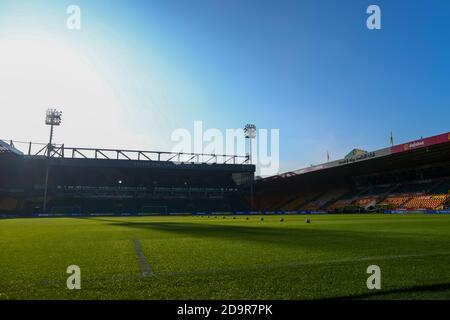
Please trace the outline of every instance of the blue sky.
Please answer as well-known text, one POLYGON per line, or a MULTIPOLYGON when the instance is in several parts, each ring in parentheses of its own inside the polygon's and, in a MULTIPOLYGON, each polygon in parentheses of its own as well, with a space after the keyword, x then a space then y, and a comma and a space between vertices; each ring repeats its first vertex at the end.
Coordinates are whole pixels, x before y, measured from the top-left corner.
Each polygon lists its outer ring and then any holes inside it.
MULTIPOLYGON (((105 134, 96 139, 96 129, 69 134, 74 125, 61 128, 59 138, 77 143, 94 143, 101 146, 134 145, 148 149, 160 149, 170 146, 170 132, 180 127, 191 129, 195 120, 203 120, 205 127, 224 129, 240 127, 250 121, 260 128, 280 128, 280 151, 281 171, 291 170, 326 161, 327 149, 332 159, 341 158, 354 147, 372 150, 388 146, 390 130, 398 143, 449 131, 450 107, 450 2, 442 0, 392 1, 336 0, 286 1, 247 0, 71 1, 1 1, 0 5, 0 42, 15 36, 47 39, 74 52, 95 71, 102 83, 99 88, 107 88, 97 102, 84 111, 89 113, 109 101, 118 105, 113 109, 99 109, 98 114, 106 114, 100 125, 105 134), (79 5, 82 13, 82 28, 79 32, 65 29, 66 7, 71 4, 79 5), (366 28, 366 8, 371 4, 380 5, 382 14, 382 29, 374 31, 366 28), (106 120, 115 112, 121 113, 111 125, 106 120)), ((27 125, 29 132, 23 131, 16 133, 23 139, 46 140, 46 132, 40 120, 27 125)), ((76 79, 70 86, 63 81, 51 83, 57 91, 61 85, 69 90, 83 81, 75 69, 72 74, 76 79)), ((47 108, 41 105, 32 106, 33 96, 22 102, 29 108, 47 108)), ((14 128, 4 128, 0 133, 1 138, 9 138, 14 128)), ((62 106, 70 104, 62 97, 56 102, 62 106)), ((80 84, 78 97, 86 92, 80 84)))

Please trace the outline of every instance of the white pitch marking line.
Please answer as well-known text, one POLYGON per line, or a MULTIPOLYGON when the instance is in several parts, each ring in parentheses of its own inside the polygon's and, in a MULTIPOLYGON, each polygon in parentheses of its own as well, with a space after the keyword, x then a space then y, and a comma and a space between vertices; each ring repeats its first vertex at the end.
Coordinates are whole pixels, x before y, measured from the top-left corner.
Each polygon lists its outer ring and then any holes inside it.
POLYGON ((133 239, 133 243, 135 251, 143 277, 147 277, 155 275, 154 274, 148 261, 143 251, 140 241, 137 239, 133 239))

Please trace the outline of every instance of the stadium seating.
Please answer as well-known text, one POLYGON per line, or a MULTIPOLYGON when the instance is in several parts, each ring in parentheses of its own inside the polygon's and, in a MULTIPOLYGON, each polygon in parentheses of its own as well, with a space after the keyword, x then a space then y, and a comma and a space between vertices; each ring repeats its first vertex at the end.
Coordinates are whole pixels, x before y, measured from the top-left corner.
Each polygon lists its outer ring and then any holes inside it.
POLYGON ((15 210, 17 206, 17 200, 12 198, 0 198, 0 212, 3 211, 15 210))
POLYGON ((264 211, 269 210, 267 209, 273 206, 273 203, 275 203, 279 200, 279 196, 270 196, 264 195, 266 196, 255 196, 254 201, 254 206, 255 210, 264 211))
POLYGON ((325 208, 326 210, 335 211, 348 210, 350 211, 355 210, 375 208, 380 209, 442 209, 446 207, 450 197, 450 180, 433 181, 431 180, 423 182, 410 182, 399 184, 387 184, 375 186, 363 187, 360 186, 352 191, 345 193, 345 189, 337 189, 329 190, 317 198, 305 204, 301 209, 310 210, 317 210, 325 208))
POLYGON ((366 197, 362 198, 359 198, 354 201, 353 202, 352 204, 358 207, 365 208, 371 205, 375 205, 376 201, 377 201, 377 197, 366 197))
POLYGON ((281 196, 276 199, 273 201, 271 203, 268 207, 265 208, 266 211, 276 211, 278 210, 286 204, 289 203, 295 199, 295 196, 289 195, 284 195, 286 196, 281 196))
POLYGON ((332 189, 327 191, 321 195, 317 198, 309 202, 301 208, 307 210, 317 210, 321 209, 327 205, 329 203, 334 200, 338 199, 348 192, 349 190, 345 187, 339 187, 341 188, 332 189))
POLYGON ((300 194, 296 196, 290 201, 284 205, 280 207, 280 210, 289 211, 293 211, 303 209, 303 205, 317 197, 320 193, 316 191, 312 191, 310 192, 306 192, 302 194, 300 194))
POLYGON ((338 200, 327 207, 328 210, 340 210, 345 208, 346 207, 350 206, 353 201, 352 199, 342 199, 338 200))
POLYGON ((407 196, 401 195, 391 195, 387 197, 377 205, 381 207, 394 208, 399 208, 406 202, 410 199, 410 196, 406 195, 407 196))
POLYGON ((447 195, 423 195, 421 196, 415 196, 410 199, 405 203, 402 206, 403 208, 408 209, 431 209, 433 210, 438 209, 442 209, 444 204, 447 200, 449 196, 447 195))
POLYGON ((393 194, 388 195, 384 200, 378 203, 378 207, 394 209, 442 209, 449 197, 448 193, 450 186, 450 181, 446 180, 440 182, 432 181, 417 183, 406 183, 391 191, 393 194))
POLYGON ((398 188, 396 189, 391 193, 402 194, 425 193, 431 189, 435 184, 435 182, 423 182, 419 183, 409 183, 403 184, 398 188))

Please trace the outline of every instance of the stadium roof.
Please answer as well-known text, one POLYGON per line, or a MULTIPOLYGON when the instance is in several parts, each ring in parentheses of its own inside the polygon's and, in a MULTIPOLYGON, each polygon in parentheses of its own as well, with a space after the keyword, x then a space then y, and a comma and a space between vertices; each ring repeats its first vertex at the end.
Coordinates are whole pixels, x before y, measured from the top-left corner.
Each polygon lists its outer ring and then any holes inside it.
POLYGON ((14 141, 6 142, 0 139, 0 155, 12 155, 16 160, 25 161, 45 161, 50 154, 49 165, 62 165, 80 167, 93 167, 136 168, 162 170, 186 170, 217 171, 242 173, 255 172, 255 165, 251 164, 248 155, 244 156, 213 154, 184 153, 176 152, 150 151, 115 149, 84 148, 72 147, 66 147, 63 145, 52 145, 51 152, 48 154, 48 144, 14 141), (25 151, 20 151, 19 148, 25 151))
POLYGON ((404 162, 406 157, 408 160, 408 164, 412 164, 419 159, 413 159, 410 156, 412 152, 417 151, 417 154, 422 154, 420 159, 425 159, 423 154, 427 153, 427 158, 431 157, 436 153, 428 151, 432 150, 440 154, 443 152, 450 154, 450 132, 446 133, 401 144, 365 153, 358 153, 353 156, 301 169, 266 178, 259 180, 260 182, 265 181, 269 181, 294 177, 313 172, 323 171, 323 170, 342 167, 346 167, 353 164, 366 163, 369 159, 371 165, 381 164, 382 166, 386 166, 386 162, 389 158, 389 164, 394 164, 398 161, 404 162))
POLYGON ((23 155, 23 153, 17 149, 16 149, 12 143, 10 144, 7 143, 1 140, 0 141, 0 153, 12 153, 18 155, 23 155))
POLYGON ((248 155, 243 156, 239 155, 215 154, 189 153, 177 152, 154 151, 119 149, 93 148, 73 147, 68 147, 63 144, 52 144, 51 153, 48 149, 49 145, 45 143, 38 143, 15 141, 12 140, 8 143, 0 138, 0 153, 5 153, 7 152, 30 158, 46 158, 49 154, 50 158, 59 159, 107 160, 123 160, 145 162, 165 162, 185 164, 211 164, 234 165, 245 165, 252 166, 248 155))

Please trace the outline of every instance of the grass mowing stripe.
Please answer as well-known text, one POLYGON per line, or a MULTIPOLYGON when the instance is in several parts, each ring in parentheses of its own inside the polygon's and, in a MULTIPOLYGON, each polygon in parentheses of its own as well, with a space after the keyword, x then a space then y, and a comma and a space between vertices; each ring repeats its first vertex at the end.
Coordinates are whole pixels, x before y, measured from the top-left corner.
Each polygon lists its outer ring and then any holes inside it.
POLYGON ((139 264, 142 274, 143 277, 147 277, 155 275, 154 274, 148 261, 142 249, 141 242, 137 239, 133 239, 133 243, 136 255, 138 259, 139 264))
POLYGON ((280 264, 267 264, 258 266, 254 266, 234 268, 232 267, 228 268, 208 269, 195 271, 177 272, 162 272, 158 273, 158 276, 177 276, 202 274, 217 273, 240 271, 264 270, 277 268, 290 267, 317 265, 335 264, 355 262, 369 261, 378 260, 390 260, 406 258, 416 258, 436 256, 443 256, 450 255, 450 251, 446 252, 440 252, 421 254, 405 254, 386 256, 379 256, 356 258, 340 259, 319 261, 301 262, 296 262, 280 264))
MULTIPOLYGON (((86 281, 102 281, 139 280, 139 278, 153 276, 158 278, 161 276, 165 277, 208 274, 234 272, 237 271, 258 271, 269 270, 274 268, 295 267, 330 264, 334 264, 378 260, 388 260, 414 258, 438 256, 450 255, 450 252, 439 252, 424 254, 409 254, 386 256, 382 256, 366 257, 354 259, 339 259, 323 261, 299 262, 295 262, 287 264, 274 264, 236 268, 207 269, 203 270, 187 272, 164 272, 156 273, 152 272, 147 260, 140 245, 140 241, 136 239, 132 241, 139 247, 143 257, 150 271, 144 272, 143 270, 141 276, 137 276, 121 274, 102 275, 92 276, 85 276, 82 278, 86 281)), ((12 291, 18 291, 35 286, 54 286, 63 283, 65 281, 54 279, 39 279, 41 280, 30 281, 12 281, 8 284, 11 285, 16 286, 15 290, 9 290, 12 291)))

